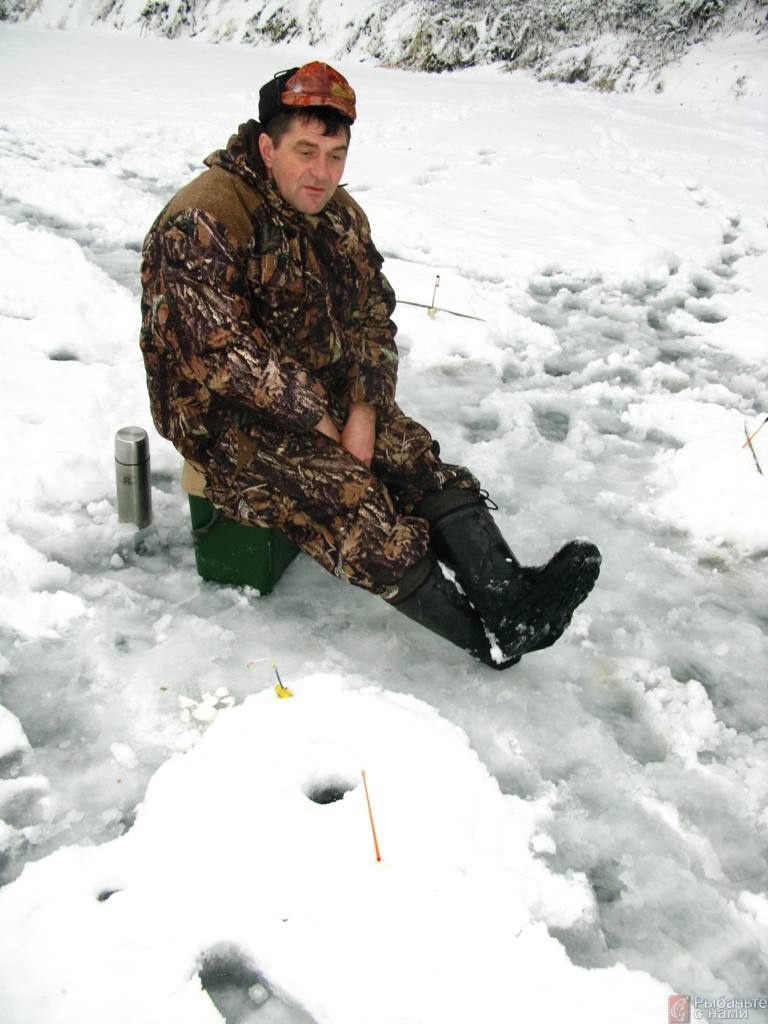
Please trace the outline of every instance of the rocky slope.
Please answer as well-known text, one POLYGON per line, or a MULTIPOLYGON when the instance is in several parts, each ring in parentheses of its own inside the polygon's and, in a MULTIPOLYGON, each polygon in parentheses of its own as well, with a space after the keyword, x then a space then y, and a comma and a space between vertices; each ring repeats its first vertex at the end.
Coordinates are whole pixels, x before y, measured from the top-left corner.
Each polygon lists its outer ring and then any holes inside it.
POLYGON ((626 89, 653 78, 663 66, 678 58, 694 44, 720 36, 746 31, 768 40, 768 0, 502 0, 274 0, 64 0, 0 0, 0 19, 58 28, 79 28, 100 25, 169 37, 200 36, 210 41, 266 45, 296 41, 325 48, 335 57, 351 54, 374 59, 388 65, 435 71, 499 62, 510 68, 531 68, 541 78, 585 82, 602 89, 626 89))

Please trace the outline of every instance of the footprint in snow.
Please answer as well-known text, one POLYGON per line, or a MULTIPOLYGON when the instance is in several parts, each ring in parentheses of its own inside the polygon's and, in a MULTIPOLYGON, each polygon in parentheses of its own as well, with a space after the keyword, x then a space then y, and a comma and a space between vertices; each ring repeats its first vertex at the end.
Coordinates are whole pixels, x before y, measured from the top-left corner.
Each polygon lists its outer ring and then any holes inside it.
POLYGON ((3 826, 0 830, 0 886, 11 881, 18 875, 25 854, 33 840, 35 828, 43 818, 42 800, 49 795, 49 781, 44 776, 29 773, 28 761, 31 754, 31 748, 18 720, 11 712, 0 705, 0 822, 3 826))

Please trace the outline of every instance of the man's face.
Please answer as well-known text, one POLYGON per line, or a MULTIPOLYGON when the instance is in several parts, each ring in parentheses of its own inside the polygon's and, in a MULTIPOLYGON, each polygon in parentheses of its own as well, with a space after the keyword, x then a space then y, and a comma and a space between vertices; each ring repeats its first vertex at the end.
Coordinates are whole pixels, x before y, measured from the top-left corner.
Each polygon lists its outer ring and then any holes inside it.
POLYGON ((318 214, 332 197, 344 171, 348 149, 347 135, 343 130, 332 136, 324 136, 321 121, 296 119, 289 126, 277 148, 265 132, 259 136, 259 147, 263 161, 283 198, 302 213, 318 214))

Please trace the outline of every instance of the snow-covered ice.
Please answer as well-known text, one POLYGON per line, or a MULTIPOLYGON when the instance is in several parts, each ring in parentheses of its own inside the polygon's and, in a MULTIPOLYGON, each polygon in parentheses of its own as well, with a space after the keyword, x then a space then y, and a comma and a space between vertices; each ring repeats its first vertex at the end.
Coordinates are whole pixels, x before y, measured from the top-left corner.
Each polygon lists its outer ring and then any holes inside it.
POLYGON ((321 54, 0 27, 0 429, 4 438, 0 498, 0 870, 0 1013, 4 1024, 220 1021, 229 976, 230 1020, 386 1024, 523 1018, 662 1021, 669 992, 757 999, 768 983, 766 672, 768 515, 768 425, 745 450, 744 437, 767 417, 768 201, 764 48, 743 38, 697 50, 665 73, 663 94, 603 95, 485 68, 434 77, 342 62, 360 97, 348 172, 349 189, 365 207, 400 300, 401 405, 432 428, 449 460, 468 463, 500 505, 499 521, 519 557, 535 564, 570 536, 589 535, 605 553, 601 581, 560 643, 502 674, 487 669, 300 557, 271 596, 201 582, 195 572, 177 454, 151 431, 154 525, 138 534, 117 522, 111 440, 120 425, 150 426, 138 341, 138 260, 142 237, 162 204, 255 108, 258 86, 275 70, 321 54), (360 772, 366 770, 383 860, 375 861, 360 772), (437 306, 481 319, 427 314, 409 302, 429 303, 438 274, 437 306), (275 697, 273 661, 295 697, 275 697))

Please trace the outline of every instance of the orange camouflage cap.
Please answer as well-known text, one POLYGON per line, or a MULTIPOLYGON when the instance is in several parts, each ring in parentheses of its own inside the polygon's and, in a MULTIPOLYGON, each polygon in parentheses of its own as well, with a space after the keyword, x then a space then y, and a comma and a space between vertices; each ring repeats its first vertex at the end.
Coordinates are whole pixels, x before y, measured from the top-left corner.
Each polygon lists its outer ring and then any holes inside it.
POLYGON ((355 92, 344 77, 332 67, 320 61, 314 61, 299 67, 278 73, 261 88, 259 96, 259 119, 262 125, 266 125, 270 119, 280 112, 297 108, 316 107, 330 107, 337 110, 352 123, 356 120, 355 92))

